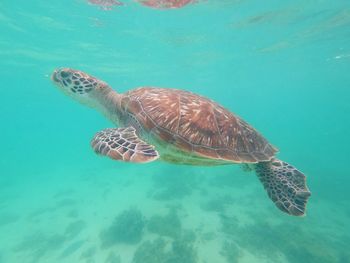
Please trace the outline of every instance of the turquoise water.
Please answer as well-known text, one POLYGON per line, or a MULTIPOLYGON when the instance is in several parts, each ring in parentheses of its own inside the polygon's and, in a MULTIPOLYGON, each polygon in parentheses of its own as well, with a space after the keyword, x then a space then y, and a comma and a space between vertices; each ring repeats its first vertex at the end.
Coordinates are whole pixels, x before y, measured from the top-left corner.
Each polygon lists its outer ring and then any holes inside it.
POLYGON ((109 12, 83 1, 16 1, 2 0, 0 4, 1 147, 0 198, 0 263, 29 262, 142 263, 291 262, 350 262, 349 150, 350 78, 350 4, 346 1, 270 1, 208 0, 174 10, 156 10, 129 0, 109 12), (271 202, 254 174, 242 171, 239 166, 209 167, 177 166, 159 162, 141 165, 118 162, 96 156, 88 145, 95 132, 113 125, 96 111, 85 107, 65 96, 52 85, 49 76, 56 67, 71 67, 85 71, 107 82, 120 93, 141 85, 181 88, 210 97, 244 118, 280 149, 279 157, 295 165, 306 174, 312 195, 307 208, 307 217, 297 218, 281 213, 271 202))

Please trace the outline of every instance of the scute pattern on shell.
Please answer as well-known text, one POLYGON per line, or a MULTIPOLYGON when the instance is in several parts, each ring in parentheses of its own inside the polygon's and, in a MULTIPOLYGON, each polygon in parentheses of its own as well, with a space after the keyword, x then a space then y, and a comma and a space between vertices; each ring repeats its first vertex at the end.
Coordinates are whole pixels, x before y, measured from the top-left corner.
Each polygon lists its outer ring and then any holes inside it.
POLYGON ((254 163, 262 161, 268 161, 273 157, 277 150, 271 145, 253 128, 241 119, 210 99, 183 90, 147 87, 143 87, 127 92, 122 102, 122 108, 136 117, 146 130, 157 135, 160 139, 172 144, 185 151, 190 152, 194 152, 207 158, 220 159, 239 163, 242 162, 254 163))

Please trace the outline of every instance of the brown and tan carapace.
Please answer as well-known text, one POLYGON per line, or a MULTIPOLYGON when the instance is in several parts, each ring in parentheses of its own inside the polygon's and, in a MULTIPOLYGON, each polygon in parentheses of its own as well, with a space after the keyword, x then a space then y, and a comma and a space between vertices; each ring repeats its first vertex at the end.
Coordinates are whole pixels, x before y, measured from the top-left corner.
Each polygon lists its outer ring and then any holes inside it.
POLYGON ((240 163, 245 164, 251 164, 265 188, 269 196, 279 209, 291 215, 304 215, 310 192, 307 187, 305 176, 293 166, 276 158, 277 149, 273 146, 251 126, 234 114, 217 103, 205 97, 183 90, 166 88, 142 87, 120 94, 115 91, 107 84, 83 72, 67 68, 62 68, 54 71, 52 78, 53 82, 66 94, 81 102, 99 110, 111 120, 118 128, 108 128, 97 133, 92 140, 91 144, 96 153, 121 161, 143 163, 160 159, 171 163, 195 165, 219 165, 240 163))

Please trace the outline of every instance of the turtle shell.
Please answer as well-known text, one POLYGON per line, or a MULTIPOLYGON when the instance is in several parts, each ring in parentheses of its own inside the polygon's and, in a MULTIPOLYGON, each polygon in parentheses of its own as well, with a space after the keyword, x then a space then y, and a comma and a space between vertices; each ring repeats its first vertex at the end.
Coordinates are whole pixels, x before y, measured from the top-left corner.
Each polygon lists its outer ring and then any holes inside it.
POLYGON ((156 137, 165 142, 173 145, 183 151, 197 154, 202 157, 240 163, 254 163, 271 160, 277 150, 263 137, 252 127, 240 118, 212 100, 206 98, 183 90, 160 88, 146 87, 143 87, 127 92, 121 101, 121 105, 124 112, 131 114, 145 130, 156 135, 156 137))

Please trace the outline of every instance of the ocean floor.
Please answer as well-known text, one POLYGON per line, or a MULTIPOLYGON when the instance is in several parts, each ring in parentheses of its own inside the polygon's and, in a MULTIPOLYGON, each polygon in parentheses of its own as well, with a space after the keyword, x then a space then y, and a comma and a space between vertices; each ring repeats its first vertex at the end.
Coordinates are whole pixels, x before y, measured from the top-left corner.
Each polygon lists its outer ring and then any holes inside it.
POLYGON ((253 173, 240 171, 240 166, 202 167, 175 166, 162 163, 139 165, 114 163, 105 169, 89 167, 69 167, 63 170, 58 170, 18 182, 2 179, 0 197, 0 262, 20 262, 37 263, 42 262, 129 263, 189 263, 200 262, 204 263, 219 262, 300 262, 300 257, 306 262, 349 262, 350 254, 348 248, 350 243, 349 230, 350 209, 345 204, 339 203, 337 207, 323 200, 310 201, 308 216, 301 218, 290 217, 278 211, 267 197, 262 186, 253 173))

